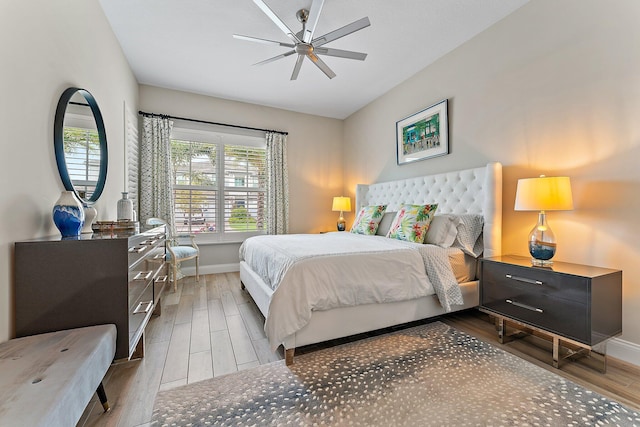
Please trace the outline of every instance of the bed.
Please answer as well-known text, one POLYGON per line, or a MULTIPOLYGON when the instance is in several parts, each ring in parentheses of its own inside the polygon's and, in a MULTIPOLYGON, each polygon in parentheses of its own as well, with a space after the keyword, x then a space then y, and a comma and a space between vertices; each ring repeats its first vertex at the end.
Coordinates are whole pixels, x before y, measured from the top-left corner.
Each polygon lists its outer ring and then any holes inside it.
POLYGON ((366 185, 360 183, 356 188, 356 213, 364 206, 388 205, 377 236, 360 236, 345 232, 310 235, 258 236, 246 240, 240 248, 240 281, 265 317, 265 331, 272 347, 284 346, 286 364, 292 364, 295 348, 467 309, 478 305, 477 258, 501 255, 502 199, 502 167, 500 163, 490 163, 483 167, 366 185), (442 251, 429 245, 398 243, 381 235, 402 204, 438 204, 428 235, 448 218, 454 218, 459 224, 479 217, 479 238, 461 254, 452 247, 442 251), (357 282, 348 270, 358 274, 367 271, 377 275, 393 270, 393 278, 386 281, 392 288, 371 291, 369 296, 364 288, 353 290, 347 286, 357 282), (452 272, 457 283, 449 284, 449 273, 444 273, 444 278, 431 279, 434 264, 440 265, 444 256, 463 267, 452 272), (424 271, 402 263, 405 257, 424 261, 424 271), (291 251, 299 253, 300 259, 293 262, 282 248, 285 241, 292 245, 291 251), (367 253, 351 253, 351 247, 381 245, 385 248, 362 249, 367 253), (311 282, 318 284, 325 291, 308 291, 311 282), (335 297, 330 293, 337 289, 346 291, 346 296, 335 297), (429 285, 419 285, 424 274, 432 289, 424 290, 429 285), (259 256, 258 245, 271 251, 259 256), (448 293, 460 296, 449 301, 445 298, 448 293), (337 248, 326 253, 322 252, 327 245, 337 248), (432 261, 425 253, 433 253, 438 262, 432 261), (386 295, 396 293, 400 296, 390 299, 386 295), (311 298, 311 305, 303 306, 311 298), (274 280, 281 284, 274 286, 274 280))

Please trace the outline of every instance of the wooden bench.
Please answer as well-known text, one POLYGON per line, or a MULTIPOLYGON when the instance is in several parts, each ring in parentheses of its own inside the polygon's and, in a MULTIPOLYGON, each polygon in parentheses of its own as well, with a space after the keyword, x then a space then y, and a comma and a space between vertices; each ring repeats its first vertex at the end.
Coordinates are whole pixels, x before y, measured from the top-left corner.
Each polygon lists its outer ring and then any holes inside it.
POLYGON ((109 408, 102 385, 102 381, 115 356, 116 342, 116 325, 100 325, 35 335, 11 340, 0 344, 0 425, 31 426, 73 426, 77 424, 93 395, 96 391, 105 410, 109 408))

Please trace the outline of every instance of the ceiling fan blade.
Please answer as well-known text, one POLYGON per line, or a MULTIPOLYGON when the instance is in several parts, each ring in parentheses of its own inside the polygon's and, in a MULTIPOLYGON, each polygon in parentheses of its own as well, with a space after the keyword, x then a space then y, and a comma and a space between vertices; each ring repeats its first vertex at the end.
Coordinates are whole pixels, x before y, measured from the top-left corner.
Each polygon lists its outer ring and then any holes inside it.
POLYGON ((284 32, 294 43, 300 43, 300 39, 296 35, 269 7, 268 5, 261 0, 253 0, 256 5, 284 32))
POLYGON ((290 80, 296 80, 300 71, 304 58, 305 55, 301 54, 299 54, 294 68, 291 76, 290 80))
POLYGON ((370 26, 370 22, 367 16, 357 21, 352 22, 352 23, 312 40, 311 44, 316 48, 330 42, 367 27, 370 26))
POLYGON ((320 48, 314 48, 314 52, 317 54, 327 55, 330 56, 339 57, 358 60, 365 60, 368 54, 364 53, 338 49, 328 48, 318 47, 320 48))
POLYGON ((282 54, 278 55, 274 57, 264 60, 254 64, 252 65, 263 65, 286 57, 291 55, 295 53, 295 52, 296 51, 292 50, 282 54))
POLYGON ((255 42, 263 44, 280 46, 292 48, 296 46, 293 44, 284 43, 276 41, 248 36, 247 36, 235 34, 232 36, 236 39, 247 41, 255 42))
POLYGON ((311 61, 331 79, 335 77, 336 75, 318 56, 313 53, 308 53, 307 56, 311 61))
POLYGON ((313 1, 309 10, 309 13, 305 27, 304 33, 302 37, 304 42, 308 43, 312 40, 314 31, 324 4, 324 0, 313 0, 313 1))

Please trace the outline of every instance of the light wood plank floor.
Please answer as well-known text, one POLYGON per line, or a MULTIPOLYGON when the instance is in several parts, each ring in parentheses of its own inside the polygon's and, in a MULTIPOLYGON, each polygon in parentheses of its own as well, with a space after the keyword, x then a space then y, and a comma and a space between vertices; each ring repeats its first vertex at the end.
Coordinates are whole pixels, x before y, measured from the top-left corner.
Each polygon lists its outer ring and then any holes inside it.
MULTIPOLYGON (((180 280, 176 293, 171 289, 163 296, 161 315, 153 317, 146 330, 145 343, 145 358, 112 365, 103 381, 112 410, 104 414, 96 397, 91 401, 78 426, 120 426, 129 427, 149 425, 156 395, 159 391, 253 367, 283 359, 282 351, 271 352, 263 330, 264 318, 246 292, 241 290, 238 273, 202 275, 198 283, 193 276, 180 280)), ((603 375, 581 363, 564 363, 559 370, 550 366, 551 357, 547 340, 532 337, 502 345, 498 343, 494 325, 487 316, 475 310, 440 317, 444 322, 504 349, 536 364, 619 401, 640 410, 640 368, 609 358, 607 373, 603 375)), ((323 345, 311 346, 297 350, 296 354, 312 351, 327 345, 335 345, 350 340, 342 339, 323 345)))

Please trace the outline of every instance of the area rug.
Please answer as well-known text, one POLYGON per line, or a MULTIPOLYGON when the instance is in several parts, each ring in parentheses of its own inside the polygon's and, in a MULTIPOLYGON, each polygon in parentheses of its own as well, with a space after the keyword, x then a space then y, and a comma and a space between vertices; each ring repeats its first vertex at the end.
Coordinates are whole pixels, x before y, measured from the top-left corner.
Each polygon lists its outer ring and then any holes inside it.
POLYGON ((151 424, 155 426, 313 426, 317 425, 348 426, 572 426, 598 425, 640 426, 640 413, 440 322, 435 322, 298 356, 292 366, 277 362, 161 392, 157 395, 151 424))

